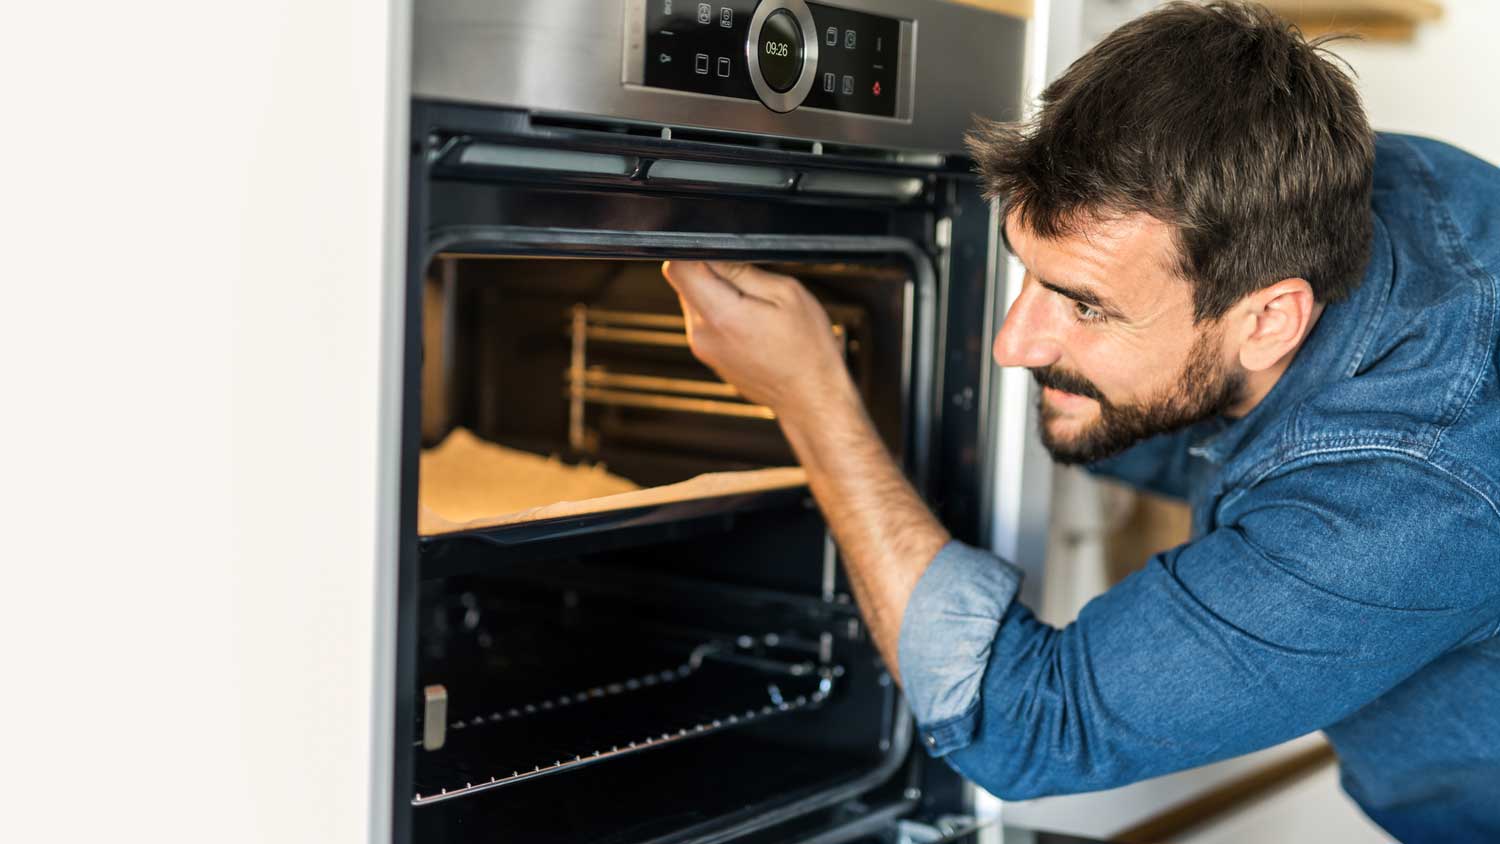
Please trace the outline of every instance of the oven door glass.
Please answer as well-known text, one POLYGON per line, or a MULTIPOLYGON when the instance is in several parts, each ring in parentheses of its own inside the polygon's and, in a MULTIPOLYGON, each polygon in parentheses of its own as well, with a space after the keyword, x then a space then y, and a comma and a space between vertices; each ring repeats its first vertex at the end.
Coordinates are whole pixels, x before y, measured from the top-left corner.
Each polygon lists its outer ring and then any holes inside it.
MULTIPOLYGON (((883 794, 870 828, 910 809, 910 723, 896 689, 868 638, 837 564, 837 553, 772 414, 736 393, 690 355, 676 296, 660 275, 660 257, 516 254, 501 237, 472 241, 436 248, 422 280, 419 497, 420 561, 416 695, 409 735, 413 764, 412 824, 417 841, 713 841, 800 822, 846 824, 850 798, 883 794)), ((932 272, 923 259, 876 238, 802 255, 794 242, 747 257, 802 280, 826 306, 853 378, 882 437, 898 459, 919 472, 929 369, 932 272)))

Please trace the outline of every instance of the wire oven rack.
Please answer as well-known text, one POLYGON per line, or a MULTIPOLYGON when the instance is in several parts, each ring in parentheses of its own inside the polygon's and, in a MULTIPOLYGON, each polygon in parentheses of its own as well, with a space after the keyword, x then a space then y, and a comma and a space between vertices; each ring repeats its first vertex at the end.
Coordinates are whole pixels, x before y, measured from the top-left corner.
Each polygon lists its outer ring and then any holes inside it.
POLYGON ((714 641, 698 646, 681 665, 537 701, 507 706, 448 724, 453 733, 442 749, 420 754, 413 806, 424 806, 567 771, 800 711, 818 708, 830 695, 842 668, 776 652, 776 636, 755 640, 747 636, 734 641, 714 641))
MULTIPOLYGON (((589 362, 589 343, 689 350, 685 319, 679 315, 605 309, 578 304, 571 308, 568 330, 570 338, 570 362, 564 377, 569 408, 569 445, 576 451, 593 451, 596 438, 585 426, 586 405, 642 408, 739 419, 774 420, 776 415, 769 407, 747 401, 734 386, 719 380, 672 377, 648 374, 616 372, 589 362)), ((848 356, 847 329, 837 320, 831 326, 842 355, 848 356)))

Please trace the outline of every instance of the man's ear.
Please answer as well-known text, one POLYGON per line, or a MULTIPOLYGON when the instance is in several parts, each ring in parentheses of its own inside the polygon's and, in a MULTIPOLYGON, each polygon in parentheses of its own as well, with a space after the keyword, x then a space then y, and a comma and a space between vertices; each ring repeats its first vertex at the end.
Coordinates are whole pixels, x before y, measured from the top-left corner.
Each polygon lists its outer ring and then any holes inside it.
POLYGON ((1248 295, 1240 304, 1242 335, 1238 356, 1240 365, 1247 371, 1254 372, 1269 369, 1299 347, 1322 310, 1316 301, 1310 285, 1304 278, 1288 278, 1248 295))

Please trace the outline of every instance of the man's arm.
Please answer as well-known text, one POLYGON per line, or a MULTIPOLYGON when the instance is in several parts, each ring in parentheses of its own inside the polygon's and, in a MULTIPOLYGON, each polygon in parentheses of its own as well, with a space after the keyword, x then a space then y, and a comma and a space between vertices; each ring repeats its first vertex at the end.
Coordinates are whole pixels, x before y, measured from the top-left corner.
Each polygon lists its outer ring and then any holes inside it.
POLYGON ((888 669, 900 681, 897 644, 907 603, 927 564, 951 538, 919 498, 878 437, 850 383, 848 396, 829 400, 827 410, 818 416, 779 416, 784 431, 808 477, 810 487, 841 550, 855 596, 888 669))
MULTIPOLYGON (((1005 799, 1104 789, 1250 752, 1341 722, 1450 651, 1495 635, 1500 611, 1500 574, 1489 562, 1500 558, 1500 517, 1486 500, 1429 463, 1401 452, 1373 449, 1310 454, 1287 463, 1219 508, 1220 523, 1202 538, 1154 556, 1145 567, 1087 604, 1073 623, 1059 629, 1041 622, 1020 604, 991 608, 993 637, 978 686, 943 712, 917 712, 924 745, 976 782, 1005 799)), ((946 604, 926 597, 930 576, 967 577, 974 559, 956 558, 923 577, 908 613, 903 641, 946 626, 946 604)), ((918 663, 908 658, 908 686, 917 684, 918 663)), ((942 689, 923 689, 926 696, 942 700, 942 689)))
POLYGON ((694 353, 747 396, 772 408, 808 477, 809 484, 841 550, 857 600, 877 646, 892 674, 899 679, 897 644, 907 602, 925 567, 951 538, 913 490, 875 432, 837 350, 825 311, 796 280, 765 272, 749 265, 671 262, 663 271, 680 296, 694 353))
POLYGON ((844 414, 829 409, 823 422, 815 408, 836 408, 854 393, 825 376, 842 368, 820 308, 790 279, 762 286, 766 274, 726 268, 720 273, 673 268, 667 273, 684 298, 695 352, 739 388, 791 419, 827 502, 861 553, 845 555, 862 596, 882 652, 900 651, 905 689, 927 749, 994 794, 1010 799, 1107 788, 1256 750, 1345 719, 1449 651, 1497 634, 1500 600, 1500 515, 1491 503, 1441 469, 1404 451, 1377 448, 1310 451, 1231 497, 1209 534, 1163 554, 1085 607, 1075 622, 1061 629, 1042 623, 1014 599, 1019 574, 989 553, 949 541, 930 562, 924 555, 945 537, 939 531, 902 553, 887 553, 898 519, 924 524, 922 506, 880 469, 879 458, 830 460, 827 450, 853 448, 865 440, 844 414), (850 474, 874 470, 882 492, 871 497, 852 487, 870 482, 850 474))

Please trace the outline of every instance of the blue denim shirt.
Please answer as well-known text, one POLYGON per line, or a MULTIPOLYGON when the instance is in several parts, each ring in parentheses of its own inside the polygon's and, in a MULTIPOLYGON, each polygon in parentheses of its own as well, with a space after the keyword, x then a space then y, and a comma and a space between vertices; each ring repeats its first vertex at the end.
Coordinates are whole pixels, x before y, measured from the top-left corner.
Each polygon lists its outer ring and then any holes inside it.
POLYGON ((1192 503, 1193 540, 1164 553, 1083 608, 1076 621, 1061 629, 1042 623, 1015 599, 1020 572, 991 554, 952 542, 935 557, 916 586, 903 620, 898 653, 905 689, 927 749, 997 796, 1013 799, 1107 788, 1257 750, 1321 728, 1339 753, 1344 787, 1374 820, 1403 841, 1500 841, 1500 305, 1500 169, 1429 139, 1382 135, 1377 142, 1372 253, 1364 281, 1349 301, 1329 306, 1271 393, 1243 419, 1212 421, 1142 443, 1095 469, 1192 503))

